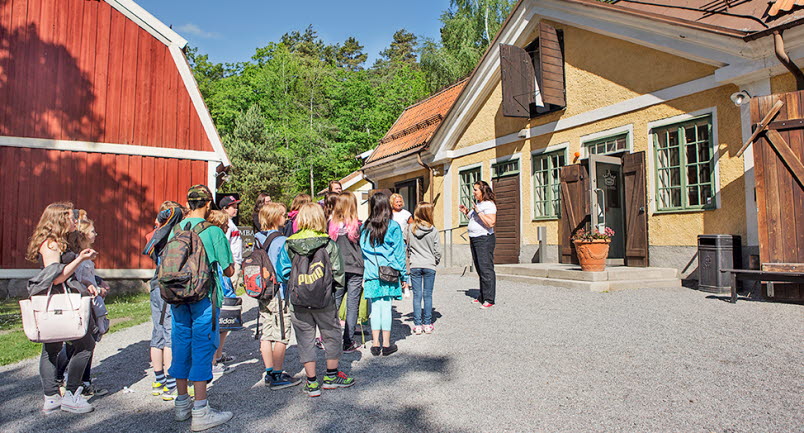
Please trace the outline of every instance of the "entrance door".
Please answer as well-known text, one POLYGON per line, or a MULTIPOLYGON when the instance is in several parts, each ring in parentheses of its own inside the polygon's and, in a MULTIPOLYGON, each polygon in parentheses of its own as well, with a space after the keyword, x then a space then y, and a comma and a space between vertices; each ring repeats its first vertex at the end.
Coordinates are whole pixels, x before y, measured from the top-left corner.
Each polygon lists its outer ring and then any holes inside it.
POLYGON ((398 183, 395 186, 396 192, 402 196, 404 201, 404 209, 408 210, 412 214, 421 199, 421 189, 420 185, 421 181, 420 178, 410 180, 398 183))
POLYGON ((519 263, 520 243, 520 222, 521 218, 520 203, 520 175, 516 175, 494 178, 492 188, 496 197, 497 215, 496 224, 494 229, 496 237, 495 264, 506 264, 519 263))
POLYGON ((590 181, 591 226, 602 232, 608 227, 612 229, 615 233, 610 245, 609 258, 617 261, 609 264, 624 264, 625 252, 625 220, 624 187, 622 173, 622 162, 620 158, 592 154, 589 158, 590 181))

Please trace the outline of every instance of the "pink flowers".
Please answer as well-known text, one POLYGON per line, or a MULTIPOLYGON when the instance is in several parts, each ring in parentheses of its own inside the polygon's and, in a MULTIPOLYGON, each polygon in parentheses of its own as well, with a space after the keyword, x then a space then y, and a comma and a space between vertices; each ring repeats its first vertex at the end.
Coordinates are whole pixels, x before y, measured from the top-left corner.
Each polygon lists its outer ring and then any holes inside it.
POLYGON ((590 231, 584 229, 580 229, 573 234, 571 238, 574 241, 581 241, 604 240, 610 240, 615 234, 614 230, 609 227, 605 227, 605 229, 601 232, 596 228, 590 231))

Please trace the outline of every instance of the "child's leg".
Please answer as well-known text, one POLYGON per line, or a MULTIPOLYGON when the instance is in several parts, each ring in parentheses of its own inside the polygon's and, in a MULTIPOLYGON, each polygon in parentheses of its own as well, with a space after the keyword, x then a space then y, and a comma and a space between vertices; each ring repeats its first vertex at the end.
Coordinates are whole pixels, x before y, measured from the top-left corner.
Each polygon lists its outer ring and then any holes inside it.
POLYGON ((223 347, 227 337, 229 333, 229 331, 223 331, 225 332, 220 332, 219 340, 220 338, 220 343, 215 353, 212 361, 214 366, 216 360, 221 358, 223 353, 223 347))
POLYGON ((410 278, 413 294, 413 310, 414 326, 422 326, 422 310, 421 312, 422 305, 423 283, 424 273, 425 269, 419 268, 412 268, 411 271, 410 278))
POLYGON ((382 312, 380 324, 380 328, 382 331, 383 343, 383 347, 389 347, 391 343, 390 334, 391 327, 392 321, 392 297, 381 297, 381 302, 378 306, 382 312))
POLYGON ((370 322, 372 330, 373 346, 377 347, 380 346, 380 337, 382 328, 381 326, 383 311, 380 305, 382 304, 382 298, 371 298, 370 301, 371 305, 370 322))
POLYGON ((308 379, 315 378, 315 362, 316 356, 314 343, 316 332, 315 322, 310 313, 302 311, 294 311, 291 315, 291 320, 296 337, 300 361, 304 366, 308 379))
POLYGON ((431 269, 423 269, 424 272, 423 277, 423 288, 424 308, 423 325, 432 325, 432 297, 436 271, 431 269))
POLYGON ((329 361, 334 360, 336 368, 338 361, 342 355, 343 345, 342 332, 338 316, 338 311, 334 304, 326 308, 313 313, 315 321, 323 340, 326 357, 329 366, 329 361))
POLYGON ((278 341, 273 343, 273 348, 272 352, 273 360, 273 367, 275 371, 279 371, 283 370, 283 366, 287 345, 286 343, 280 342, 278 341))
POLYGON ((344 347, 351 346, 358 317, 360 301, 362 294, 362 275, 347 273, 346 275, 347 297, 347 306, 346 325, 344 328, 344 334, 343 339, 344 343, 344 347))
POLYGON ((163 350, 156 347, 150 347, 150 356, 154 371, 164 371, 166 363, 164 358, 163 350))

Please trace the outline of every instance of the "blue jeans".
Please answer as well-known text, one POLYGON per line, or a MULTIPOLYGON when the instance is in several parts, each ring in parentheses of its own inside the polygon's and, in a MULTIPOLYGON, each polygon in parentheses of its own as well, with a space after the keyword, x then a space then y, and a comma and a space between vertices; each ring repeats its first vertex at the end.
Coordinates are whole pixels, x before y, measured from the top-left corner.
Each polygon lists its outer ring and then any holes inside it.
POLYGON ((432 269, 422 268, 411 268, 411 282, 413 293, 413 313, 415 326, 428 325, 432 325, 432 295, 436 271, 432 269), (422 304, 423 303, 424 316, 422 319, 422 304))

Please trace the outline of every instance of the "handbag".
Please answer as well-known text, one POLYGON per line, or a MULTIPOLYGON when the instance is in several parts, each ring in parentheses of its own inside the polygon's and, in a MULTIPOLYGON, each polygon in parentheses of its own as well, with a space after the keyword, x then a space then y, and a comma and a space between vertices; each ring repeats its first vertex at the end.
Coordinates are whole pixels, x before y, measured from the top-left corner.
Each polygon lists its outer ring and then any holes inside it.
POLYGON ((242 312, 242 299, 238 297, 228 298, 230 297, 224 297, 219 316, 218 323, 221 331, 234 331, 243 329, 242 312))
MULTIPOLYGON (((377 261, 375 255, 375 263, 378 267, 378 275, 380 280, 386 282, 392 283, 396 283, 399 281, 400 273, 399 271, 391 267, 387 266, 380 266, 377 261)), ((372 244, 372 248, 376 254, 376 250, 372 244)))
POLYGON ((65 293, 52 293, 53 286, 50 287, 45 295, 37 295, 19 301, 24 332, 27 338, 33 342, 40 343, 46 343, 70 341, 81 339, 87 334, 90 320, 91 302, 91 297, 82 297, 80 293, 71 291, 66 284, 62 284, 65 293))

